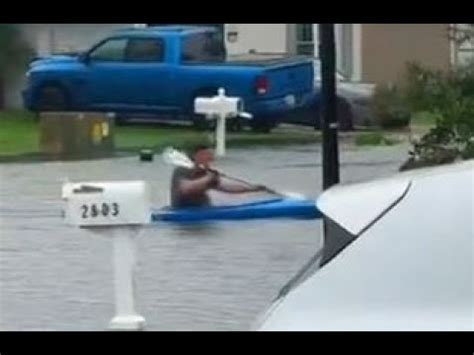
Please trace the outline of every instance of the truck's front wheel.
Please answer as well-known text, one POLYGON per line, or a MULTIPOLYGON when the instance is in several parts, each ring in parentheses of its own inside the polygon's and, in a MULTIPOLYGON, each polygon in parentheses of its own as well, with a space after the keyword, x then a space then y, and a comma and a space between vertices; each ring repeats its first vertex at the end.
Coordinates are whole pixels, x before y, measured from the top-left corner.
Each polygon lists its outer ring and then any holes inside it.
POLYGON ((64 91, 60 88, 56 86, 45 86, 40 89, 38 96, 38 103, 37 105, 38 111, 61 111, 66 109, 68 105, 67 104, 67 97, 64 91))

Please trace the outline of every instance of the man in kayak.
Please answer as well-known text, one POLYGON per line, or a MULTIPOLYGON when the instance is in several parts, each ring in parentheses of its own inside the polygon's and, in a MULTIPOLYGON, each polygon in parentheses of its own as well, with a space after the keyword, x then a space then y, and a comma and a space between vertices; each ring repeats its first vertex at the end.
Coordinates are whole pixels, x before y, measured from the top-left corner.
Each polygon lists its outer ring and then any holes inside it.
POLYGON ((197 146, 191 153, 191 158, 195 164, 196 168, 190 169, 179 167, 174 170, 171 183, 171 204, 173 208, 200 207, 210 206, 210 199, 207 192, 212 189, 222 192, 234 194, 264 191, 267 189, 263 186, 246 186, 242 184, 233 184, 222 181, 218 173, 214 171, 209 171, 210 165, 214 158, 213 153, 205 146, 197 146))

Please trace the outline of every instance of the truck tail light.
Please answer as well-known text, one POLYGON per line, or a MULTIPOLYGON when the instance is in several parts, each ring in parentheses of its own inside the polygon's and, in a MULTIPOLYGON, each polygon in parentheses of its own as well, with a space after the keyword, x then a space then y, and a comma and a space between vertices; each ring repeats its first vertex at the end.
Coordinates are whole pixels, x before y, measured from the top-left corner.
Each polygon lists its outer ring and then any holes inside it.
POLYGON ((255 85, 257 94, 261 95, 265 95, 269 90, 269 81, 267 77, 265 76, 259 76, 256 78, 255 85))

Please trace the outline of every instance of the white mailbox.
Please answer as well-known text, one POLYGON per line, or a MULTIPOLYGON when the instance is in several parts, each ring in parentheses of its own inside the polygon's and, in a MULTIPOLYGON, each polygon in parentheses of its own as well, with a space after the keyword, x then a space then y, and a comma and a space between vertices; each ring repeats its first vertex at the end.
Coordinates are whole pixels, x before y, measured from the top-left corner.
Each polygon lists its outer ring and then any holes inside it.
POLYGON ((142 181, 116 181, 112 182, 97 182, 65 183, 62 188, 62 198, 66 202, 65 211, 65 218, 67 223, 71 225, 83 227, 105 226, 136 225, 148 224, 150 221, 151 197, 148 185, 142 181))
POLYGON ((116 312, 109 325, 109 329, 126 330, 142 330, 145 325, 145 319, 136 312, 134 304, 134 272, 136 261, 136 238, 142 226, 150 222, 151 196, 148 185, 142 181, 114 181, 112 182, 95 182, 65 183, 62 187, 62 198, 66 205, 64 215, 66 222, 71 225, 86 228, 91 233, 113 237, 114 243, 113 261, 114 267, 115 305, 116 312))
POLYGON ((251 119, 252 115, 243 111, 244 109, 244 103, 239 97, 229 97, 225 96, 225 90, 221 87, 218 91, 218 95, 213 97, 199 97, 195 99, 194 106, 195 113, 204 115, 209 119, 217 119, 216 130, 216 152, 218 156, 225 156, 225 126, 226 128, 225 119, 239 116, 247 119, 251 119))
POLYGON ((209 97, 211 98, 204 97, 200 97, 195 99, 195 112, 198 114, 206 115, 207 118, 217 118, 221 116, 228 117, 235 117, 244 110, 243 102, 240 98, 234 97, 226 97, 219 95, 220 96, 209 97))

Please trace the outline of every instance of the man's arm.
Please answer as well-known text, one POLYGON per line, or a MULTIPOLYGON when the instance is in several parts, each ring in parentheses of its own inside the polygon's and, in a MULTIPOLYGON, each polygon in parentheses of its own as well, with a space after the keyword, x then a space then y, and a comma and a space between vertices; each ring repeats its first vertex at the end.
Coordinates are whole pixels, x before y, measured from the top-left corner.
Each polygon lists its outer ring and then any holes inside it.
POLYGON ((216 180, 217 178, 215 174, 210 173, 200 178, 193 180, 186 179, 182 179, 179 184, 179 188, 180 192, 184 195, 192 195, 196 194, 201 193, 212 187, 212 186, 216 184, 216 180))
POLYGON ((252 186, 248 186, 240 184, 236 184, 225 182, 221 180, 220 180, 218 185, 213 189, 215 189, 219 191, 234 194, 247 193, 264 191, 268 189, 267 188, 263 186, 259 185, 252 186))

